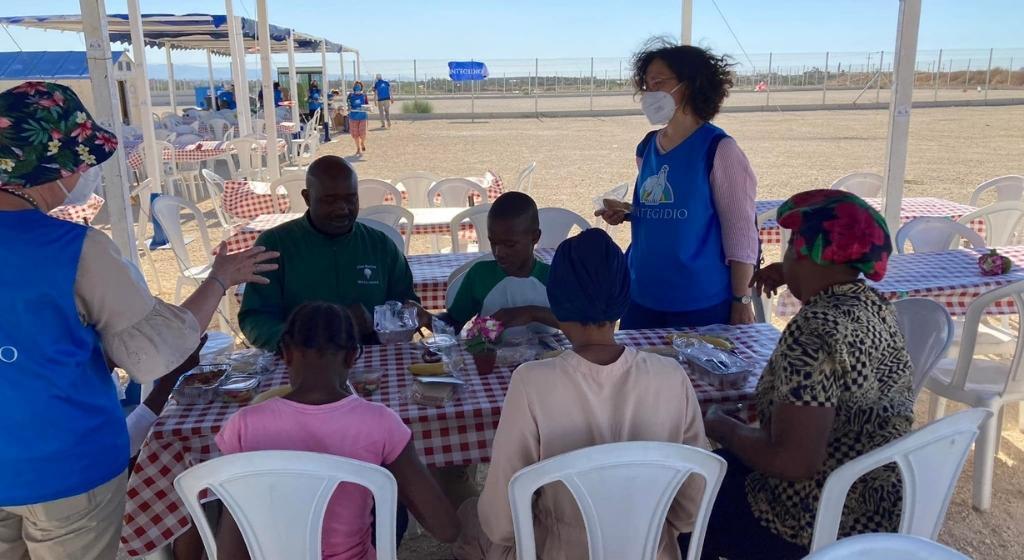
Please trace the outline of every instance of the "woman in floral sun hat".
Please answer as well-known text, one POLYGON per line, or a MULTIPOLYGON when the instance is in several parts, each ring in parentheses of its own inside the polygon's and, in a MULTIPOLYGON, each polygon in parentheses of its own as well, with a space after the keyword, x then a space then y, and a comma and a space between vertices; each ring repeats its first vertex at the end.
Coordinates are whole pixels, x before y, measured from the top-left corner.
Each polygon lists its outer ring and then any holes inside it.
POLYGON ((113 559, 121 530, 129 454, 128 431, 110 374, 113 367, 122 367, 138 382, 149 382, 176 368, 194 352, 228 286, 241 282, 267 282, 259 274, 277 267, 265 262, 277 256, 258 247, 243 253, 217 256, 209 276, 179 308, 152 297, 139 271, 123 258, 109 237, 95 229, 50 217, 47 213, 58 205, 86 201, 101 183, 99 165, 111 158, 118 145, 115 135, 95 122, 74 91, 62 84, 27 82, 0 93, 0 263, 0 291, 7 295, 0 318, 0 473, 0 558, 65 559, 113 559))
MULTIPOLYGON (((838 466, 908 434, 914 418, 911 362, 891 304, 859 276, 878 281, 884 277, 892 246, 885 221, 879 213, 858 196, 837 190, 818 190, 795 194, 778 209, 779 224, 793 233, 783 260, 755 273, 751 286, 771 294, 785 284, 804 306, 788 324, 759 381, 755 396, 758 427, 749 426, 731 417, 735 410, 712 406, 704 420, 707 436, 721 444, 720 454, 728 461, 728 469, 710 516, 702 558, 739 560, 804 558, 813 534, 816 510, 825 480, 838 466)), ((853 485, 845 506, 839 537, 870 532, 896 532, 900 519, 903 483, 892 465, 873 471, 853 485)))

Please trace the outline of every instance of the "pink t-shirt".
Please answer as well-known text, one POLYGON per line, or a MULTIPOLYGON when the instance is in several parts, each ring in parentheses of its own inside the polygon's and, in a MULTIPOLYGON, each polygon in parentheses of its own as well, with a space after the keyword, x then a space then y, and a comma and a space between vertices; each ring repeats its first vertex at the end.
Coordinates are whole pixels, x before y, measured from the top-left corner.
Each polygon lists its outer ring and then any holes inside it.
MULTIPOLYGON (((307 405, 280 398, 275 398, 240 410, 231 417, 216 437, 216 442, 222 454, 267 450, 288 450, 324 453, 362 461, 377 465, 388 465, 398 457, 411 438, 411 431, 392 410, 380 404, 368 402, 356 396, 350 396, 340 401, 324 405, 307 405)), ((370 560, 376 557, 371 541, 371 518, 372 496, 367 489, 353 484, 341 484, 331 498, 325 516, 322 543, 324 560, 370 560)))

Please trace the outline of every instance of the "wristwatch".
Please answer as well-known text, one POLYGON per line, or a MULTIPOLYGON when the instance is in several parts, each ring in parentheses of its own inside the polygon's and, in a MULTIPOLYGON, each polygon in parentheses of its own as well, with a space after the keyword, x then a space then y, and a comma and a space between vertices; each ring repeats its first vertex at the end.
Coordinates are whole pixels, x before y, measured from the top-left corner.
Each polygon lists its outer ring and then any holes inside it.
POLYGON ((737 296, 733 295, 732 299, 734 303, 739 303, 744 305, 748 305, 752 303, 752 297, 749 295, 737 296))

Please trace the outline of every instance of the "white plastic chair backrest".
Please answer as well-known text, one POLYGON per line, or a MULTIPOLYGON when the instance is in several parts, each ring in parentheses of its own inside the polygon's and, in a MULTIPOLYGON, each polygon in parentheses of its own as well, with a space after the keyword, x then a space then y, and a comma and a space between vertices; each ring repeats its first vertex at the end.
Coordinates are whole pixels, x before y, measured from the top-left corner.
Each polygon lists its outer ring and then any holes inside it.
POLYGON ((569 210, 561 208, 540 208, 539 213, 541 236, 535 248, 541 249, 546 248, 557 248, 560 243, 567 239, 574 226, 581 231, 589 229, 590 225, 585 218, 569 210))
POLYGON ((183 232, 181 211, 184 210, 192 214, 199 231, 202 244, 202 255, 207 256, 204 265, 209 263, 212 250, 210 239, 203 213, 194 203, 178 197, 169 195, 161 195, 152 202, 152 212, 154 217, 163 229, 175 255, 179 266, 182 271, 193 267, 183 232))
POLYGON ((919 393, 930 372, 946 354, 955 336, 955 325, 945 306, 933 300, 922 298, 907 298, 893 303, 899 325, 905 340, 905 344, 913 365, 913 386, 915 398, 919 393))
POLYGON ((918 217, 901 226, 896 235, 896 246, 898 252, 902 254, 906 252, 906 246, 908 242, 915 253, 922 253, 944 251, 961 247, 961 240, 966 240, 972 248, 986 248, 985 240, 972 228, 946 217, 918 217))
POLYGON ((162 141, 158 140, 154 143, 157 151, 160 155, 160 159, 161 163, 159 167, 162 174, 164 173, 166 168, 170 168, 175 174, 177 171, 177 155, 175 147, 171 143, 170 141, 162 141))
POLYGON ((200 135, 196 134, 178 134, 173 141, 174 145, 179 148, 183 148, 201 141, 204 139, 200 135))
POLYGON ((1021 224, 1024 219, 1024 202, 999 202, 983 207, 960 218, 957 222, 968 226, 977 219, 983 219, 985 223, 985 239, 988 246, 995 247, 1015 244, 1021 224))
POLYGON ((470 207, 469 198, 471 193, 475 192, 481 197, 480 201, 488 201, 487 190, 474 181, 464 178, 445 178, 435 183, 427 192, 427 200, 430 206, 434 206, 436 199, 440 196, 440 207, 470 207))
POLYGON ((228 228, 231 224, 231 220, 224 210, 222 204, 222 199, 225 188, 225 180, 214 172, 208 169, 202 169, 201 172, 208 186, 215 211, 222 227, 228 228))
POLYGON ((359 218, 363 218, 370 219, 387 224, 397 231, 402 232, 400 224, 405 221, 405 229, 404 238, 405 252, 407 252, 410 244, 415 218, 412 212, 400 206, 394 205, 378 205, 360 209, 359 218))
POLYGON ((223 142, 229 142, 237 137, 237 130, 236 126, 230 126, 223 135, 223 142))
POLYGON ((289 212, 294 213, 304 212, 309 208, 301 193, 306 187, 306 179, 304 174, 300 173, 292 173, 284 175, 272 181, 269 187, 270 192, 276 194, 278 187, 284 187, 288 194, 289 206, 289 212))
POLYGON ((401 191, 389 182, 381 179, 368 178, 359 180, 358 185, 360 207, 365 208, 373 206, 383 205, 387 196, 391 195, 393 202, 390 204, 401 205, 402 201, 401 191))
POLYGON ((430 173, 420 171, 408 174, 400 178, 395 184, 398 187, 405 190, 408 199, 407 206, 418 208, 435 206, 427 195, 430 188, 437 182, 438 178, 430 173))
POLYGON ((266 121, 262 118, 255 118, 252 123, 253 125, 253 132, 258 135, 262 134, 263 135, 267 134, 266 127, 266 121))
POLYGON ((519 172, 514 186, 511 190, 523 192, 529 194, 532 189, 532 183, 533 173, 536 168, 536 162, 531 162, 519 172))
POLYGON ((980 184, 971 195, 969 205, 972 206, 979 206, 980 200, 985 193, 992 190, 996 190, 996 202, 1024 201, 1024 176, 1018 175, 1007 175, 988 180, 980 184))
POLYGON ((460 234, 462 223, 468 220, 473 226, 476 234, 479 252, 491 252, 491 246, 488 236, 487 215, 491 207, 491 203, 487 203, 474 206, 460 212, 454 216, 450 223, 451 246, 453 253, 464 252, 460 246, 460 234))
MULTIPOLYGON (((984 293, 973 300, 964 315, 962 332, 960 338, 959 351, 952 375, 948 382, 933 376, 928 376, 925 387, 944 386, 960 392, 971 392, 966 386, 974 357, 980 323, 990 306, 1001 300, 1011 299, 1017 310, 1024 309, 1024 279, 984 293)), ((1024 321, 1018 327, 1016 341, 1007 382, 1000 394, 1024 394, 1024 375, 1022 366, 1024 357, 1024 321)))
POLYGON ((130 197, 138 196, 139 200, 139 210, 136 225, 136 240, 143 243, 147 238, 151 215, 150 200, 153 191, 154 179, 148 178, 139 183, 136 188, 130 191, 130 197))
POLYGON ((407 254, 406 242, 399 230, 386 223, 371 218, 361 217, 356 220, 369 227, 380 231, 386 234, 395 244, 400 252, 407 254))
POLYGON ((165 141, 172 136, 172 132, 169 131, 163 128, 155 128, 154 131, 154 135, 157 141, 165 141))
POLYGON ((562 482, 574 496, 582 514, 587 533, 590 560, 653 560, 656 556, 667 513, 683 483, 694 473, 705 479, 705 488, 697 514, 687 558, 699 559, 708 519, 726 469, 726 463, 721 457, 695 447, 663 442, 622 442, 595 446, 574 451, 545 460, 522 469, 511 478, 509 490, 518 560, 535 560, 537 556, 534 536, 533 495, 541 487, 557 481, 562 482))
POLYGON ((228 148, 234 151, 237 156, 238 162, 237 176, 232 178, 238 179, 243 178, 253 179, 257 177, 259 169, 262 165, 262 158, 259 145, 256 141, 250 138, 240 138, 226 142, 228 148))
POLYGON ((225 137, 226 133, 233 127, 225 120, 221 118, 212 118, 205 122, 207 127, 210 130, 212 138, 217 139, 225 137))
POLYGON ((217 559, 215 538, 198 497, 202 490, 209 489, 222 501, 236 523, 253 560, 320 559, 323 519, 331 497, 340 483, 350 483, 365 487, 372 493, 376 509, 376 560, 396 560, 396 530, 397 484, 392 474, 382 467, 338 456, 300 451, 258 451, 227 455, 206 461, 190 468, 175 479, 174 485, 197 527, 209 557, 217 559))
POLYGON ((843 190, 864 198, 873 198, 878 197, 882 189, 883 177, 877 173, 869 172, 858 172, 849 174, 833 182, 829 189, 843 190))
POLYGON ((941 419, 844 464, 831 473, 823 486, 810 550, 813 552, 836 541, 847 495, 852 485, 864 475, 882 466, 894 463, 898 466, 903 483, 902 508, 899 533, 935 539, 943 523, 948 505, 966 458, 979 431, 979 425, 993 414, 988 409, 972 408, 941 419))
POLYGON ((877 533, 879 534, 861 534, 838 541, 808 556, 803 560, 871 560, 875 559, 894 560, 972 560, 967 556, 938 542, 911 535, 877 533))
POLYGON ((467 272, 478 262, 495 260, 491 253, 486 253, 475 258, 465 263, 454 270, 448 277, 445 297, 446 309, 451 307, 467 272))

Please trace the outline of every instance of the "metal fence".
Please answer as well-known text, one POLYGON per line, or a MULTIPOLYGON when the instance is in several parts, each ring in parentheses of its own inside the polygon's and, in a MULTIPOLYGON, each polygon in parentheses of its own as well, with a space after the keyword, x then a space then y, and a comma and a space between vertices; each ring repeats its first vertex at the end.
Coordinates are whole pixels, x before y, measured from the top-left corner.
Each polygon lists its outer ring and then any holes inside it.
MULTIPOLYGON (((616 114, 638 110, 630 79, 631 58, 615 58, 515 59, 483 60, 489 67, 489 78, 476 82, 455 82, 449 79, 446 60, 366 60, 357 74, 354 62, 346 70, 345 81, 349 85, 357 78, 369 84, 377 73, 390 81, 398 102, 395 112, 432 112, 448 116, 583 113, 616 114)), ((755 110, 759 107, 854 107, 888 103, 894 57, 891 51, 864 52, 770 53, 733 56, 733 86, 724 110, 755 110)), ((961 104, 1006 103, 1024 101, 1024 48, 917 51, 914 103, 961 104)), ((208 85, 206 80, 176 81, 177 98, 183 98, 182 89, 208 85)), ((167 80, 151 80, 154 92, 166 94, 167 80)), ((341 87, 340 76, 328 70, 330 87, 341 87)), ((256 92, 260 82, 252 80, 249 89, 256 92)))

